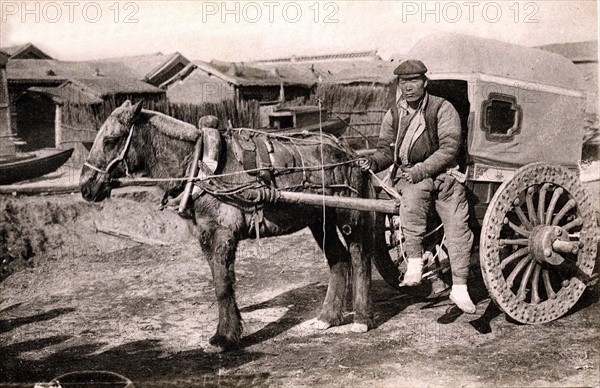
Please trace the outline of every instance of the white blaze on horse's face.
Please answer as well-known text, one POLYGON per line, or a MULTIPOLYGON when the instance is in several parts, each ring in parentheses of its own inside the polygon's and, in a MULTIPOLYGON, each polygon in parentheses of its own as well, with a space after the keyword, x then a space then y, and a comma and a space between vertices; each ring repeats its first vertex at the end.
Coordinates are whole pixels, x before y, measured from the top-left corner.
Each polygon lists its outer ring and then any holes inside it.
POLYGON ((122 106, 114 110, 104 123, 98 132, 80 176, 80 187, 83 198, 89 201, 100 201, 106 198, 110 193, 109 178, 117 178, 123 175, 124 170, 123 166, 125 161, 119 163, 118 160, 120 155, 128 144, 134 119, 141 112, 141 102, 133 106, 128 99, 122 106))

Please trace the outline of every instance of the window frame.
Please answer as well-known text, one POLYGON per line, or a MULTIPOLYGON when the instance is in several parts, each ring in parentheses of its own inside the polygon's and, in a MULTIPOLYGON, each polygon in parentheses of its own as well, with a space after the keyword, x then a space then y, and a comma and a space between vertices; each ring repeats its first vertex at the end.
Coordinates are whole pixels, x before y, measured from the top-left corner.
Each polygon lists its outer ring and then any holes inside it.
POLYGON ((493 92, 488 94, 488 98, 481 103, 481 129, 485 132, 487 140, 497 142, 509 142, 513 140, 516 135, 520 133, 523 115, 521 106, 517 104, 516 96, 493 92), (512 104, 510 108, 515 112, 515 117, 513 126, 506 131, 506 133, 492 133, 492 129, 487 120, 487 109, 491 108, 493 101, 498 101, 512 104))

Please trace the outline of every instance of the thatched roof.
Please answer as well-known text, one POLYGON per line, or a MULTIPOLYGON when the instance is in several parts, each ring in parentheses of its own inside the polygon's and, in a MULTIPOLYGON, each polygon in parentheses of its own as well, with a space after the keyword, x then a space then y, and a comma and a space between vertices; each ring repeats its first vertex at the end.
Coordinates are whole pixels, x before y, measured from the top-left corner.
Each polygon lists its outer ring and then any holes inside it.
POLYGON ((110 58, 89 61, 85 62, 94 68, 98 68, 103 75, 115 77, 123 77, 132 78, 140 80, 151 81, 163 71, 169 68, 173 65, 179 63, 186 65, 191 62, 178 52, 168 55, 159 52, 154 54, 124 57, 110 58))
POLYGON ((375 84, 386 85, 391 83, 395 78, 393 71, 396 65, 390 63, 385 61, 357 61, 353 62, 314 63, 315 71, 320 75, 324 83, 341 84, 349 85, 352 84, 375 84))
POLYGON ((34 82, 39 81, 53 83, 61 83, 69 79, 78 78, 91 78, 96 76, 96 70, 88 64, 84 62, 77 62, 61 61, 49 59, 10 59, 7 63, 7 77, 10 82, 34 82))
POLYGON ((297 78, 304 79, 308 82, 316 82, 340 84, 344 85, 359 84, 378 84, 385 85, 391 83, 394 78, 393 72, 394 66, 388 62, 384 61, 370 61, 358 60, 356 61, 334 61, 311 63, 296 63, 274 64, 254 63, 251 65, 267 70, 276 72, 280 74, 293 74, 297 78))
POLYGON ((66 101, 83 104, 90 104, 101 103, 104 98, 120 94, 124 94, 128 95, 135 94, 143 94, 164 95, 165 91, 141 81, 128 79, 100 78, 91 79, 82 79, 70 80, 57 87, 30 87, 28 91, 44 94, 53 98, 54 101, 61 103, 66 101))
POLYGON ((27 44, 5 47, 0 48, 1 50, 10 55, 11 59, 53 59, 50 56, 37 47, 31 43, 25 43, 27 44))
POLYGON ((200 70, 217 77, 233 85, 246 87, 253 86, 278 86, 282 84, 285 86, 300 86, 310 88, 317 82, 314 78, 306 78, 297 72, 288 69, 279 71, 277 67, 269 68, 261 68, 240 63, 236 63, 213 61, 209 63, 198 61, 194 63, 200 70))
POLYGON ((111 58, 99 60, 75 62, 71 61, 62 61, 50 59, 11 59, 7 65, 7 76, 10 82, 31 82, 59 84, 70 79, 94 79, 98 78, 129 79, 151 82, 154 78, 158 79, 175 66, 189 64, 189 60, 177 53, 168 56, 158 53, 156 54, 117 58, 111 58))
POLYGON ((122 78, 87 78, 85 79, 77 79, 68 81, 68 82, 82 87, 94 92, 97 96, 104 97, 111 96, 117 94, 164 94, 166 91, 142 81, 122 78))
POLYGON ((370 50, 366 51, 361 51, 342 53, 325 54, 306 56, 295 56, 253 61, 259 63, 284 63, 305 62, 309 62, 311 63, 323 61, 358 60, 378 60, 382 59, 378 55, 376 50, 370 50))
POLYGON ((0 67, 2 67, 4 68, 6 63, 8 60, 10 56, 9 54, 0 50, 0 67))
POLYGON ((50 97, 54 102, 58 103, 71 102, 69 103, 90 105, 95 104, 102 103, 103 99, 91 93, 85 89, 72 84, 73 83, 66 83, 58 87, 45 87, 37 86, 28 88, 28 92, 37 93, 50 97))

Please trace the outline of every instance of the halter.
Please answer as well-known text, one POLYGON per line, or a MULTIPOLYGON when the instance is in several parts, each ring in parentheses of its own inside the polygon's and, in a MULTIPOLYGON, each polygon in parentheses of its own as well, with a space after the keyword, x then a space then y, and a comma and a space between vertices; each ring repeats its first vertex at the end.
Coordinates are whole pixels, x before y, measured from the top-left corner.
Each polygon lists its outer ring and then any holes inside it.
POLYGON ((125 156, 129 148, 131 141, 132 136, 134 131, 135 125, 131 125, 127 139, 123 149, 121 150, 120 154, 111 161, 104 170, 101 169, 91 164, 86 161, 83 165, 90 168, 93 170, 102 174, 109 174, 113 167, 118 163, 122 161, 124 162, 125 168, 126 176, 130 176, 127 161, 125 160, 125 156))

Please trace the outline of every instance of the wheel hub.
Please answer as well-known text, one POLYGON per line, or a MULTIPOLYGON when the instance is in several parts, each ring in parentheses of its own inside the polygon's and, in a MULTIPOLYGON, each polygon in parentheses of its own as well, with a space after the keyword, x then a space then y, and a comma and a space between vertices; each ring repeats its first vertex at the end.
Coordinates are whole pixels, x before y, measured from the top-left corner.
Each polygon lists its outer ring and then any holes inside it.
POLYGON ((562 228, 557 226, 541 225, 533 228, 529 237, 529 245, 531 254, 535 260, 541 263, 547 263, 553 265, 559 265, 564 262, 564 258, 553 249, 553 243, 558 240, 561 241, 568 241, 568 233, 562 228))

